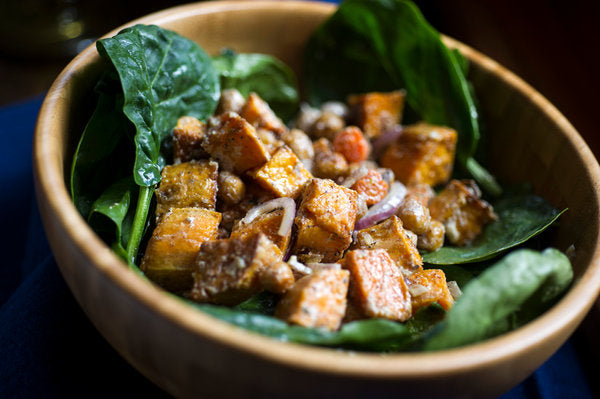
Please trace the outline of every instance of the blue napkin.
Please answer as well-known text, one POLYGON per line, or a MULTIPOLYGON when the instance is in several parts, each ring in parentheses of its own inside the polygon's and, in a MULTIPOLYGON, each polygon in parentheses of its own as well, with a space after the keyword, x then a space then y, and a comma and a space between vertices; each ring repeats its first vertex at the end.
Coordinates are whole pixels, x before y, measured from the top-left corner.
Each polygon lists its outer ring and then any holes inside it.
MULTIPOLYGON (((0 252, 2 256, 0 267, 0 398, 29 397, 33 398, 98 397, 169 397, 165 393, 148 381, 117 354, 95 329, 75 301, 59 272, 46 240, 33 194, 31 148, 33 129, 42 98, 38 97, 29 101, 0 109, 0 169, 3 173, 4 193, 0 200, 0 252)), ((569 340, 558 352, 525 381, 501 397, 504 399, 536 399, 593 398, 573 344, 569 340)))

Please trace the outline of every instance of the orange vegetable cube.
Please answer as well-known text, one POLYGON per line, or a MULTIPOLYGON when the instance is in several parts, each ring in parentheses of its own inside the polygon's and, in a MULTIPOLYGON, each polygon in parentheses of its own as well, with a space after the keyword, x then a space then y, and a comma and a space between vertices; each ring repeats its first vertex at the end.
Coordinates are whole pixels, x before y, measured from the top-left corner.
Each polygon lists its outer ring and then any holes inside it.
POLYGON ((370 151, 370 143, 365 138, 359 127, 354 126, 348 126, 336 135, 333 141, 333 147, 334 151, 341 153, 349 163, 355 163, 364 161, 368 158, 370 151))
POLYGON ((191 161, 192 160, 205 158, 207 154, 202 147, 202 142, 206 126, 205 124, 194 117, 189 116, 185 116, 178 119, 176 127, 173 130, 173 155, 175 163, 191 161))
POLYGON ((405 94, 404 91, 396 91, 387 93, 375 92, 358 95, 353 95, 349 96, 348 100, 355 122, 362 130, 367 138, 371 139, 379 136, 385 131, 400 122, 404 105, 405 94))
POLYGON ((358 211, 358 194, 354 191, 338 185, 329 179, 312 179, 305 188, 302 201, 295 219, 295 223, 298 228, 297 240, 295 249, 295 253, 310 252, 322 253, 324 262, 334 261, 340 258, 342 253, 352 243, 352 234, 358 211))
POLYGON ((365 176, 362 177, 353 184, 351 188, 364 197, 365 201, 368 206, 376 204, 384 198, 388 191, 388 184, 383 179, 380 173, 374 169, 370 169, 365 176))
POLYGON ((424 183, 432 186, 447 182, 450 177, 454 160, 457 137, 456 131, 450 128, 421 123, 407 126, 395 142, 388 147, 382 156, 381 163, 383 167, 392 169, 397 179, 406 185, 424 183))
POLYGON ((191 289, 193 281, 192 274, 195 259, 202 242, 216 239, 221 217, 220 213, 200 208, 173 208, 164 215, 154 230, 148 244, 140 266, 141 270, 153 281, 170 291, 181 292, 191 289))
POLYGON ((454 303, 454 299, 448 289, 445 275, 443 271, 439 269, 425 269, 408 276, 406 280, 411 297, 413 315, 419 309, 436 302, 445 309, 449 310, 454 303))
POLYGON ((192 299, 198 302, 207 302, 228 305, 235 305, 266 289, 276 293, 284 293, 294 284, 294 278, 291 268, 281 260, 282 255, 277 246, 270 241, 265 235, 259 234, 248 239, 244 239, 239 237, 206 242, 201 245, 195 261, 194 284, 190 295, 192 299))
POLYGON ((283 122, 279 119, 266 102, 255 93, 250 93, 245 103, 240 110, 240 116, 247 120, 252 125, 256 128, 263 128, 274 132, 280 134, 286 131, 287 129, 283 122))
POLYGON ((284 145, 275 152, 270 160, 263 165, 250 171, 249 174, 256 180, 258 184, 278 197, 290 197, 295 198, 299 195, 306 184, 312 177, 311 173, 306 169, 302 163, 289 147, 284 145))
POLYGON ((161 181, 158 188, 155 191, 157 202, 156 214, 157 220, 166 212, 171 208, 190 207, 199 207, 211 210, 214 210, 216 205, 218 164, 212 161, 203 160, 186 162, 174 165, 168 165, 164 167, 161 173, 161 181))
POLYGON ((248 224, 244 224, 240 222, 235 225, 231 233, 232 238, 238 237, 246 240, 256 235, 264 234, 279 248, 282 253, 285 253, 291 237, 291 232, 285 236, 281 236, 277 233, 281 225, 284 213, 284 209, 278 209, 258 216, 248 224))
POLYGON ((344 258, 343 267, 350 271, 351 276, 349 292, 349 296, 352 301, 366 316, 383 318, 400 321, 405 321, 412 316, 411 297, 400 270, 384 249, 374 249, 370 250, 350 250, 344 258))
POLYGON ((255 128, 244 119, 231 111, 209 119, 208 126, 203 142, 203 147, 212 157, 217 159, 220 165, 224 170, 233 171, 240 174, 250 169, 261 165, 268 161, 269 155, 265 147, 257 135, 255 128))
POLYGON ((324 328, 330 330, 336 330, 340 327, 346 308, 346 299, 349 281, 349 271, 340 269, 321 269, 298 280, 277 305, 275 316, 284 320, 289 323, 295 324, 306 327, 324 328))
POLYGON ((460 246, 466 245, 473 241, 481 232, 484 226, 492 221, 497 220, 497 216, 494 212, 490 204, 480 198, 482 194, 473 180, 452 180, 430 203, 430 212, 432 217, 444 224, 446 236, 451 243, 460 246))
POLYGON ((352 249, 385 249, 390 257, 391 257, 404 274, 409 274, 422 269, 423 260, 416 247, 408 231, 404 229, 401 220, 395 215, 374 226, 357 231, 356 241, 352 249))

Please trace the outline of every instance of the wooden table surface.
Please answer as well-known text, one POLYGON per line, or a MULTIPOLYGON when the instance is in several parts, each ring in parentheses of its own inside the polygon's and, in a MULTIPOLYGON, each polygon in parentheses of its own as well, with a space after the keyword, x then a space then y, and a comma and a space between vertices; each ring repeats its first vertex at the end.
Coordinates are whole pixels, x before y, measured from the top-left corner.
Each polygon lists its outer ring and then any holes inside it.
MULTIPOLYGON (((581 134, 597 157, 600 153, 600 132, 597 132, 598 104, 596 97, 600 91, 600 80, 596 61, 600 43, 600 35, 596 32, 600 15, 600 3, 586 0, 573 0, 567 3, 548 0, 506 0, 502 1, 480 0, 419 0, 418 3, 427 18, 438 30, 475 48, 509 68, 548 98, 571 122, 581 134)), ((55 1, 31 0, 19 2, 3 2, 0 7, 0 106, 22 101, 44 93, 74 53, 60 55, 50 51, 58 49, 55 43, 41 43, 35 38, 47 37, 47 16, 54 13, 60 16, 63 31, 72 35, 78 21, 83 22, 84 34, 90 39, 134 18, 162 8, 183 3, 175 0, 168 1, 148 0, 144 2, 127 2, 123 5, 115 0, 100 1, 55 1)), ((579 352, 587 354, 585 361, 591 365, 588 369, 599 369, 600 347, 596 342, 600 327, 600 307, 596 306, 576 334, 576 342, 581 346, 589 346, 579 352)), ((596 392, 600 392, 598 379, 590 379, 596 392)))

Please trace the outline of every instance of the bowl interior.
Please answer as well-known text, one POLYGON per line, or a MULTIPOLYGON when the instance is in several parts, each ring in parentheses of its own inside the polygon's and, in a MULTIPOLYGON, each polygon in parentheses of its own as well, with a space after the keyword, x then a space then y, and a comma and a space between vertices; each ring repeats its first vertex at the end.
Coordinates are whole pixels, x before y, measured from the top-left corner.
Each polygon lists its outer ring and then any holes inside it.
MULTIPOLYGON (((402 354, 387 356, 356 354, 352 356, 334 351, 282 343, 244 332, 201 314, 167 295, 130 272, 90 230, 71 203, 66 185, 74 146, 93 108, 89 95, 104 66, 93 47, 87 49, 75 59, 57 79, 44 103, 37 126, 34 151, 37 192, 48 236, 64 276, 81 305, 101 332, 125 357, 161 386, 176 394, 197 393, 198 381, 210 386, 210 378, 193 378, 183 367, 189 363, 204 373, 210 368, 202 358, 207 352, 236 363, 211 370, 213 378, 219 370, 243 373, 257 366, 280 373, 281 381, 269 379, 271 394, 294 386, 298 395, 311 389, 290 377, 300 375, 327 386, 347 383, 347 392, 368 381, 376 381, 387 389, 396 389, 400 381, 418 392, 440 393, 439 386, 452 387, 480 394, 499 393, 525 377, 558 348, 581 320, 597 295, 600 276, 598 233, 600 171, 597 162, 581 138, 564 117, 537 92, 505 69, 467 46, 446 38, 448 44, 459 48, 471 61, 470 78, 474 85, 488 138, 489 158, 494 173, 504 182, 532 181, 535 191, 559 208, 569 207, 553 240, 553 245, 562 250, 574 247, 573 263, 576 279, 573 288, 553 309, 523 328, 487 342, 459 349, 426 355, 402 354), (181 344, 166 343, 152 331, 142 334, 136 343, 126 336, 131 333, 132 319, 166 332, 170 338, 181 338, 181 344), (106 301, 124 309, 107 311, 98 300, 112 294, 122 302, 106 301), (488 384, 468 389, 469 381, 476 376, 485 378, 488 384), (142 343, 154 345, 148 355, 148 348, 142 343), (431 388, 422 388, 427 380, 431 388)), ((210 54, 216 54, 225 46, 240 52, 261 52, 274 55, 290 65, 300 77, 302 48, 308 37, 335 7, 324 3, 278 2, 225 2, 192 4, 160 12, 133 22, 158 24, 196 41, 210 54)), ((249 378, 239 376, 241 386, 264 387, 265 381, 251 382, 249 378)))

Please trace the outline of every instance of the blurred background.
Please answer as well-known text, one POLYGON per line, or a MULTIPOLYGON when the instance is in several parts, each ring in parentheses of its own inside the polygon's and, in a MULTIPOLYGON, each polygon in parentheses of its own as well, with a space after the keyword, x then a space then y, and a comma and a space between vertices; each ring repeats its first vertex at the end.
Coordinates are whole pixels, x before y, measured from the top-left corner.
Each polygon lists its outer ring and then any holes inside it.
MULTIPOLYGON (((462 41, 494 59, 520 76, 550 100, 571 122, 582 135, 596 155, 600 158, 600 133, 596 131, 600 88, 597 58, 600 42, 598 23, 600 15, 600 2, 584 0, 559 1, 555 0, 416 0, 419 6, 431 24, 441 32, 462 41)), ((118 1, 114 0, 0 0, 0 107, 23 102, 43 95, 62 68, 80 51, 94 42, 95 38, 128 21, 157 10, 185 3, 175 0, 118 1)), ((579 351, 592 366, 586 370, 598 370, 600 352, 596 335, 600 328, 600 308, 598 304, 576 334, 579 351)), ((600 384, 597 378, 590 378, 591 383, 600 384)), ((595 391, 600 392, 597 385, 595 391)))

